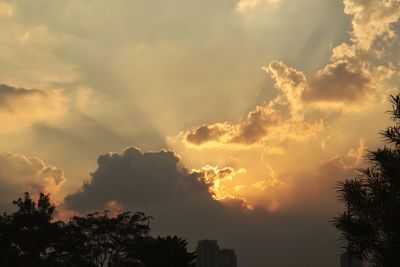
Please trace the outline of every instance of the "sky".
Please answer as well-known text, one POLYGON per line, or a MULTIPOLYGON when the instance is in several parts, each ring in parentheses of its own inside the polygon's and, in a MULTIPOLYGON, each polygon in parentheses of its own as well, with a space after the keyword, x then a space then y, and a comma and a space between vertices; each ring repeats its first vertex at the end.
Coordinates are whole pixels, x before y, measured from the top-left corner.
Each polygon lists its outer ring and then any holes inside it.
POLYGON ((186 0, 128 0, 58 0, 48 1, 0 0, 0 209, 12 210, 11 201, 26 191, 50 193, 59 210, 60 219, 97 210, 140 210, 154 217, 152 224, 153 234, 179 235, 189 240, 191 250, 200 239, 217 239, 221 247, 235 248, 239 266, 251 267, 274 266, 339 266, 339 235, 329 221, 344 208, 336 199, 335 184, 337 180, 356 176, 355 169, 365 166, 365 153, 382 145, 378 132, 390 124, 388 95, 400 93, 400 0, 186 0))

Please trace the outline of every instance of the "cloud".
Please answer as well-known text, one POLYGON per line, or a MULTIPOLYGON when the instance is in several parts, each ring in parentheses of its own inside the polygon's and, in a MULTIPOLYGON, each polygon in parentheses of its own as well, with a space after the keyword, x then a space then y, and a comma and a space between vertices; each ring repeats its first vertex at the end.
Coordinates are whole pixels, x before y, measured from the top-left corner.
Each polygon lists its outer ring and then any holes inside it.
POLYGON ((337 179, 342 179, 346 177, 346 176, 350 176, 350 174, 354 175, 355 173, 354 166, 352 165, 346 164, 341 157, 337 156, 334 157, 327 161, 322 163, 318 168, 319 172, 322 175, 320 176, 327 175, 333 176, 331 175, 337 176, 337 179))
POLYGON ((305 111, 302 96, 303 92, 308 89, 309 83, 303 73, 287 66, 282 62, 276 61, 271 63, 268 67, 261 68, 270 74, 275 82, 275 87, 279 90, 279 95, 275 98, 261 106, 257 106, 254 110, 248 113, 245 119, 236 124, 231 124, 227 122, 205 125, 186 131, 181 132, 181 136, 186 144, 190 146, 205 147, 209 147, 228 146, 232 147, 239 145, 238 147, 248 146, 290 139, 297 140, 306 140, 314 137, 324 130, 325 126, 323 120, 318 120, 306 122, 304 119, 305 111))
POLYGON ((231 137, 229 136, 231 131, 232 133, 233 131, 232 126, 227 123, 216 123, 218 124, 208 125, 203 125, 186 133, 186 140, 190 143, 192 143, 196 145, 200 145, 206 142, 213 141, 222 142, 220 141, 227 142, 228 142, 231 137))
POLYGON ((246 203, 246 199, 235 196, 234 191, 236 191, 235 186, 229 183, 234 179, 234 177, 240 174, 246 173, 246 169, 242 169, 236 170, 231 167, 225 167, 220 169, 216 166, 210 166, 208 165, 203 167, 198 170, 191 170, 191 174, 192 173, 198 176, 198 180, 203 181, 209 186, 209 191, 212 195, 213 199, 226 202, 227 201, 237 201, 238 203, 242 202, 242 206, 249 209, 253 209, 251 205, 246 203))
POLYGON ((339 60, 327 65, 324 69, 320 70, 314 78, 310 82, 309 86, 302 96, 306 102, 340 103, 339 104, 355 105, 361 101, 369 99, 377 93, 381 91, 381 82, 393 75, 393 71, 390 66, 388 67, 381 66, 368 68, 365 63, 361 62, 354 63, 344 59, 339 60))
POLYGON ((248 114, 245 120, 237 124, 219 123, 208 125, 204 125, 186 132, 181 133, 184 137, 185 141, 189 144, 197 145, 208 144, 212 145, 215 144, 242 144, 249 145, 257 143, 265 137, 275 128, 280 125, 281 116, 277 111, 266 106, 260 106, 248 114))
POLYGON ((2 122, 2 127, 0 132, 7 132, 12 131, 30 126, 37 122, 45 122, 54 120, 65 114, 67 107, 67 100, 65 96, 63 96, 61 89, 44 90, 32 89, 18 88, 0 83, 0 118, 2 122))
POLYGON ((0 154, 0 207, 3 209, 10 210, 12 200, 20 196, 25 192, 29 192, 35 194, 42 192, 49 193, 53 195, 57 193, 64 182, 63 170, 53 166, 47 165, 41 160, 37 158, 32 158, 22 155, 8 152, 0 154))
MULTIPOLYGON (((326 223, 330 215, 319 215, 301 219, 288 213, 269 213, 265 210, 255 207, 250 211, 241 198, 228 198, 221 202, 215 200, 216 193, 226 190, 223 185, 245 170, 236 170, 230 167, 222 168, 206 166, 197 170, 186 169, 177 155, 173 151, 143 152, 131 146, 120 153, 110 153, 102 155, 98 159, 98 168, 91 174, 91 179, 82 186, 81 190, 66 197, 64 201, 66 208, 82 212, 105 208, 131 210, 140 210, 155 218, 151 225, 155 234, 176 234, 187 238, 193 248, 198 240, 207 238, 218 239, 222 246, 236 248, 240 263, 245 263, 250 267, 263 265, 292 266, 296 265, 307 266, 307 262, 336 263, 335 242, 336 234, 331 226, 326 223), (313 241, 304 245, 303 234, 313 241), (291 254, 295 257, 283 257, 283 252, 291 254), (303 248, 301 252, 297 249, 301 244, 303 248), (326 250, 327 245, 332 250, 326 250)), ((266 189, 266 184, 259 182, 253 186, 266 189)), ((298 198, 296 203, 301 203, 302 199, 298 198)), ((328 204, 324 203, 324 211, 328 204)))
POLYGON ((244 13, 248 12, 256 8, 264 7, 268 7, 277 8, 281 4, 281 0, 241 0, 237 3, 236 7, 236 11, 243 14, 244 13))
POLYGON ((164 150, 157 152, 151 152, 143 153, 137 148, 131 147, 124 150, 121 154, 117 153, 111 153, 103 155, 98 158, 98 168, 92 175, 91 180, 83 185, 81 191, 66 197, 65 202, 68 207, 74 209, 83 209, 97 208, 116 199, 123 206, 131 205, 134 203, 143 206, 149 206, 165 201, 198 195, 205 195, 212 202, 212 196, 208 189, 209 185, 200 179, 200 173, 192 173, 181 164, 180 159, 176 154, 171 151, 164 150), (113 177, 111 182, 109 177, 113 177))
POLYGON ((7 18, 12 17, 14 13, 14 8, 11 4, 6 2, 0 1, 0 20, 2 17, 7 18))
POLYGON ((238 128, 238 133, 232 138, 231 142, 236 143, 252 144, 258 142, 262 138, 267 135, 268 135, 269 129, 273 128, 279 125, 279 123, 281 120, 280 114, 273 109, 266 107, 257 107, 256 110, 249 113, 245 121, 240 124, 238 128))
MULTIPOLYGON (((354 14, 352 38, 349 44, 343 43, 332 49, 329 61, 313 74, 307 75, 302 70, 291 67, 280 61, 274 61, 261 68, 270 75, 277 91, 277 96, 256 107, 237 123, 223 121, 202 125, 180 133, 185 149, 196 148, 207 148, 191 151, 207 153, 217 162, 222 162, 219 157, 232 155, 226 162, 237 159, 236 163, 246 169, 245 179, 240 179, 240 173, 233 177, 239 181, 229 184, 229 178, 215 178, 223 185, 213 189, 223 195, 243 199, 242 203, 256 207, 261 205, 271 213, 293 212, 296 208, 309 212, 314 209, 322 212, 320 203, 324 203, 336 209, 334 186, 337 179, 355 176, 354 168, 362 167, 363 150, 365 146, 362 138, 357 148, 348 150, 335 132, 336 121, 331 118, 364 108, 369 104, 374 105, 381 100, 386 91, 385 83, 396 71, 394 65, 382 59, 382 55, 390 48, 386 44, 388 31, 376 28, 371 41, 356 36, 360 30, 354 27, 356 16, 354 14), (261 160, 255 164, 254 159, 260 159, 258 155, 260 147, 265 150, 261 153, 261 160), (372 44, 378 39, 382 42, 379 48, 372 44), (328 141, 338 147, 325 146, 328 141), (365 49, 366 42, 370 42, 369 49, 365 49), (258 163, 263 166, 254 167, 258 163), (315 204, 315 199, 321 202, 315 204)), ((218 177, 218 172, 211 169, 211 177, 218 177)))
POLYGON ((249 147, 253 145, 259 145, 264 142, 269 143, 274 143, 274 141, 283 141, 288 139, 297 140, 307 140, 314 137, 325 129, 325 123, 321 120, 308 123, 303 120, 288 118, 284 119, 280 113, 268 106, 258 106, 256 110, 249 113, 244 121, 238 124, 219 123, 208 125, 204 125, 181 133, 184 143, 189 146, 200 147, 221 147, 240 148, 249 147))
POLYGON ((348 158, 352 158, 354 161, 354 165, 358 165, 361 164, 364 158, 366 150, 366 141, 364 137, 361 137, 359 140, 358 146, 356 148, 352 148, 347 152, 347 156, 348 158))
POLYGON ((377 38, 385 34, 389 36, 393 36, 394 32, 391 28, 392 24, 398 21, 400 17, 400 1, 396 0, 344 0, 345 10, 344 8, 345 13, 350 15, 353 17, 352 22, 353 29, 352 33, 354 42, 358 44, 361 48, 365 50, 369 49, 377 38))
POLYGON ((312 104, 316 107, 324 109, 337 108, 345 110, 345 105, 348 107, 371 98, 375 93, 379 92, 381 86, 381 82, 391 77, 394 73, 393 66, 375 66, 369 62, 365 61, 354 46, 342 45, 335 49, 330 63, 316 73, 312 79, 307 79, 303 73, 287 66, 282 62, 273 62, 267 67, 262 68, 269 73, 270 73, 275 82, 275 86, 285 94, 291 104, 294 117, 305 105, 312 104))
POLYGON ((367 0, 344 0, 345 13, 352 16, 352 40, 351 44, 344 43, 333 48, 330 62, 316 73, 311 79, 307 79, 302 72, 286 66, 283 62, 273 62, 263 69, 270 73, 275 82, 276 87, 284 92, 291 100, 293 107, 300 106, 307 104, 315 104, 312 106, 324 109, 338 108, 344 110, 356 105, 361 101, 369 99, 377 93, 382 93, 382 82, 393 76, 396 70, 390 62, 383 65, 376 64, 388 48, 385 45, 387 39, 397 35, 390 27, 400 19, 400 2, 396 0, 381 1, 367 0), (384 41, 379 48, 372 46, 378 38, 384 41))
MULTIPOLYGON (((297 206, 305 207, 318 194, 319 190, 332 190, 335 180, 343 175, 352 173, 354 165, 346 165, 340 157, 336 156, 319 165, 315 173, 311 171, 303 172, 289 172, 281 174, 276 174, 275 178, 267 180, 260 180, 251 184, 238 184, 233 180, 242 175, 246 176, 246 170, 229 167, 220 168, 211 166, 205 166, 198 169, 190 170, 184 167, 179 156, 171 151, 162 150, 158 152, 141 152, 138 148, 131 147, 126 149, 121 153, 110 153, 100 156, 98 160, 98 167, 91 175, 91 179, 82 186, 81 190, 66 197, 64 201, 67 209, 81 212, 116 206, 120 209, 138 209, 148 211, 151 215, 164 217, 171 208, 177 209, 178 217, 186 215, 193 216, 193 220, 203 220, 198 217, 202 215, 220 217, 213 212, 222 213, 228 213, 233 212, 242 216, 252 210, 256 212, 260 208, 274 212, 284 207, 286 211, 297 206), (251 202, 246 201, 247 196, 252 198, 251 202), (311 189, 304 191, 304 186, 311 189)), ((333 206, 334 198, 332 193, 333 201, 327 201, 333 206)))
POLYGON ((290 67, 286 66, 283 62, 279 61, 274 61, 266 67, 261 67, 264 71, 270 74, 275 83, 275 88, 278 89, 281 94, 275 99, 270 102, 277 107, 276 108, 280 110, 288 108, 292 118, 298 120, 302 120, 303 116, 302 105, 301 100, 301 96, 303 92, 307 86, 307 79, 302 72, 290 67))
POLYGON ((72 44, 77 43, 79 39, 67 33, 52 31, 50 26, 46 25, 43 16, 40 22, 33 23, 29 23, 29 18, 31 13, 28 14, 22 9, 21 4, 30 4, 17 1, 4 1, 0 0, 0 41, 1 45, 0 62, 0 82, 26 88, 30 87, 47 89, 56 87, 61 85, 63 86, 79 81, 83 77, 79 67, 75 64, 65 59, 65 53, 60 53, 60 47, 65 45, 71 52, 72 48, 72 44))
POLYGON ((236 7, 236 9, 237 11, 242 13, 248 11, 250 9, 254 8, 258 5, 260 1, 258 0, 240 0, 236 7))
POLYGON ((340 61, 328 65, 323 69, 319 71, 315 79, 311 80, 309 92, 308 90, 304 97, 308 100, 344 101, 349 102, 356 101, 369 93, 372 89, 371 77, 364 71, 359 69, 351 70, 347 61, 340 61))

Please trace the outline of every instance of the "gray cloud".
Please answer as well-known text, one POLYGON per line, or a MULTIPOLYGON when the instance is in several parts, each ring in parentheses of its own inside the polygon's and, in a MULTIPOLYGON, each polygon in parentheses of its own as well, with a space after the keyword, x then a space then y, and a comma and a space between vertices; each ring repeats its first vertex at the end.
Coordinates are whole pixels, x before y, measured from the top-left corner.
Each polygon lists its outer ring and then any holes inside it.
POLYGON ((364 98, 371 93, 374 89, 373 85, 375 84, 374 79, 368 71, 358 68, 354 68, 346 61, 342 60, 328 65, 317 74, 315 78, 309 83, 309 89, 304 92, 303 98, 308 101, 336 101, 353 102, 364 98))
POLYGON ((208 191, 206 184, 198 181, 199 176, 195 174, 191 174, 185 167, 181 166, 179 157, 171 151, 166 151, 142 153, 139 149, 132 147, 125 150, 121 153, 111 153, 103 155, 98 158, 98 168, 92 175, 91 181, 84 184, 80 192, 67 196, 65 200, 68 207, 75 209, 88 209, 93 208, 93 200, 98 206, 94 208, 101 207, 111 201, 118 200, 119 203, 123 205, 139 204, 143 207, 151 206, 163 201, 200 194, 204 194, 211 196, 208 191), (110 185, 110 177, 112 177, 112 182, 110 185))
POLYGON ((227 128, 225 124, 220 124, 218 125, 203 125, 191 131, 186 134, 186 140, 190 143, 192 143, 196 145, 200 145, 207 142, 214 140, 214 141, 218 141, 230 130, 225 128, 227 128))
MULTIPOLYGON (((208 238, 218 239, 222 246, 236 248, 240 265, 250 267, 267 266, 336 266, 338 262, 335 231, 328 221, 332 215, 328 211, 334 201, 334 197, 325 203, 315 203, 311 197, 299 195, 298 204, 290 210, 272 214, 262 209, 247 210, 243 206, 243 202, 239 200, 220 202, 213 199, 209 189, 210 185, 203 180, 205 175, 201 170, 191 171, 185 168, 177 155, 170 151, 149 152, 144 153, 132 146, 121 153, 112 153, 101 155, 98 159, 98 167, 91 175, 91 180, 84 184, 80 191, 65 197, 65 204, 67 208, 82 212, 116 206, 121 207, 126 210, 140 210, 156 218, 151 225, 155 234, 177 234, 189 239, 193 250, 197 240, 208 238), (314 202, 314 208, 308 209, 305 201, 314 202), (298 208, 304 209, 301 217, 297 217, 298 208)), ((319 184, 318 190, 331 190, 332 180, 331 180, 319 184)), ((327 177, 323 167, 319 179, 332 179, 327 177)), ((223 172, 231 169, 222 169, 223 172)))

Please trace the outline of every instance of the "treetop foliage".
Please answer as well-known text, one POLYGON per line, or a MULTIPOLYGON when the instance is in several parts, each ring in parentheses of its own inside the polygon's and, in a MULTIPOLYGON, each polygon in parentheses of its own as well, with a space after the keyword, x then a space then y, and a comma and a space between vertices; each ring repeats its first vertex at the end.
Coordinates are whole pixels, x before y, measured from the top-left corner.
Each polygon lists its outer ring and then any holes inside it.
POLYGON ((41 193, 36 203, 30 196, 28 192, 23 197, 13 202, 19 210, 11 214, 0 215, 0 266, 37 266, 94 267, 101 266, 115 267, 119 266, 128 267, 187 267, 192 266, 196 255, 187 251, 187 243, 184 239, 177 237, 160 237, 154 238, 149 235, 151 217, 147 216, 141 212, 126 212, 120 213, 115 216, 110 216, 108 211, 91 213, 84 216, 73 216, 68 222, 54 221, 55 206, 50 201, 50 196, 41 193))

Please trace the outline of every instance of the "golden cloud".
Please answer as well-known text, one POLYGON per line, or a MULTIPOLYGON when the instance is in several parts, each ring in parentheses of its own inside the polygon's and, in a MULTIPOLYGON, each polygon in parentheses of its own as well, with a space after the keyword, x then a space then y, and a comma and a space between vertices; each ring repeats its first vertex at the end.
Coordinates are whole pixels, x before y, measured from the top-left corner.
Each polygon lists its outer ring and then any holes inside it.
POLYGON ((0 117, 2 124, 1 132, 9 132, 28 127, 37 122, 52 121, 57 119, 66 113, 67 107, 67 99, 63 94, 61 89, 44 90, 32 89, 18 88, 7 85, 0 84, 0 117))
POLYGON ((41 160, 37 158, 31 158, 24 155, 9 153, 0 154, 0 205, 6 206, 11 203, 14 198, 24 192, 30 192, 34 194, 41 192, 54 194, 58 192, 65 180, 64 177, 63 170, 53 166, 47 165, 41 160))
POLYGON ((302 99, 302 95, 309 85, 305 76, 303 73, 292 68, 287 67, 284 63, 276 61, 272 63, 267 67, 262 67, 266 72, 270 73, 275 82, 275 86, 281 93, 274 99, 262 106, 257 106, 255 110, 248 113, 245 119, 237 124, 232 124, 225 122, 201 126, 181 133, 184 141, 187 145, 202 147, 217 147, 223 145, 231 147, 239 147, 255 145, 270 141, 280 141, 288 139, 300 140, 304 140, 315 137, 316 134, 324 130, 325 126, 323 121, 319 120, 308 122, 304 121, 304 104, 302 99))
MULTIPOLYGON (((293 107, 300 109, 305 104, 311 104, 315 107, 325 109, 338 108, 342 110, 349 109, 349 105, 357 105, 359 101, 368 99, 376 93, 381 91, 381 83, 392 76, 396 70, 392 64, 382 65, 377 65, 374 60, 378 59, 385 51, 378 51, 372 47, 374 41, 383 36, 393 37, 396 33, 389 27, 400 19, 400 2, 396 0, 381 1, 359 0, 344 0, 345 8, 345 13, 352 16, 352 44, 341 44, 332 50, 331 62, 317 72, 313 78, 308 80, 302 72, 289 67, 281 62, 274 62, 263 69, 269 73, 275 81, 276 87, 285 93, 293 107)), ((381 50, 385 49, 384 44, 381 50)))
POLYGON ((191 172, 196 175, 199 179, 203 181, 209 186, 209 190, 213 198, 220 201, 236 199, 245 201, 245 200, 234 195, 234 191, 238 191, 238 187, 231 185, 233 184, 228 185, 233 179, 236 175, 246 173, 246 169, 242 169, 236 170, 231 167, 220 168, 207 165, 197 170, 193 169, 191 172))
POLYGON ((394 31, 390 28, 392 24, 398 21, 400 17, 400 1, 396 0, 344 0, 345 10, 344 8, 345 13, 350 15, 353 17, 352 22, 353 32, 352 30, 353 42, 359 45, 360 48, 367 50, 370 48, 377 37, 387 34, 389 37, 394 35, 394 31))
MULTIPOLYGON (((392 34, 390 27, 398 19, 399 5, 391 1, 375 3, 368 6, 369 1, 355 0, 345 0, 346 13, 352 15, 353 30, 350 44, 345 43, 333 48, 329 62, 314 74, 309 76, 300 70, 287 66, 283 61, 275 61, 261 68, 270 75, 278 92, 276 97, 257 107, 237 123, 223 122, 211 123, 181 132, 180 136, 187 147, 208 148, 218 148, 210 151, 218 155, 225 155, 233 149, 238 148, 234 153, 241 165, 247 169, 245 179, 233 179, 231 173, 238 175, 231 168, 226 177, 219 177, 218 169, 207 167, 198 171, 204 171, 205 179, 212 181, 210 188, 219 199, 226 197, 242 199, 251 205, 262 205, 272 212, 283 206, 293 205, 299 199, 293 199, 292 195, 303 194, 300 198, 308 201, 323 188, 324 192, 333 191, 334 181, 344 176, 354 174, 354 169, 361 166, 366 142, 362 137, 357 148, 343 149, 342 144, 328 151, 326 143, 336 137, 332 127, 336 126, 334 121, 328 120, 338 112, 350 112, 369 103, 377 104, 385 93, 385 83, 395 72, 394 65, 379 59, 386 48, 385 38, 392 34), (259 153, 259 148, 264 149, 261 155, 261 167, 253 167, 254 154, 259 153), (378 39, 382 41, 379 50, 372 44, 378 39), (311 189, 304 189, 303 183, 307 186, 311 189)), ((248 9, 258 5, 259 1, 248 1, 248 9)))
POLYGON ((268 133, 281 124, 281 115, 275 110, 267 106, 260 106, 248 114, 245 120, 237 124, 219 123, 208 125, 204 125, 180 134, 184 137, 186 143, 199 146, 204 144, 212 146, 220 144, 245 145, 249 145, 257 143, 270 134, 268 133))
MULTIPOLYGON (((308 80, 303 73, 287 66, 282 62, 273 62, 267 67, 262 68, 269 73, 270 73, 275 82, 275 86, 282 92, 286 99, 290 104, 292 116, 302 117, 302 111, 305 105, 311 104, 315 107, 324 109, 339 108, 343 110, 350 105, 357 105, 359 101, 365 100, 369 98, 381 88, 381 82, 389 78, 394 74, 394 70, 393 66, 375 66, 369 62, 365 61, 361 54, 356 51, 354 46, 342 45, 333 51, 332 61, 316 73, 312 79, 308 80)), ((273 102, 283 101, 279 98, 273 102)))

